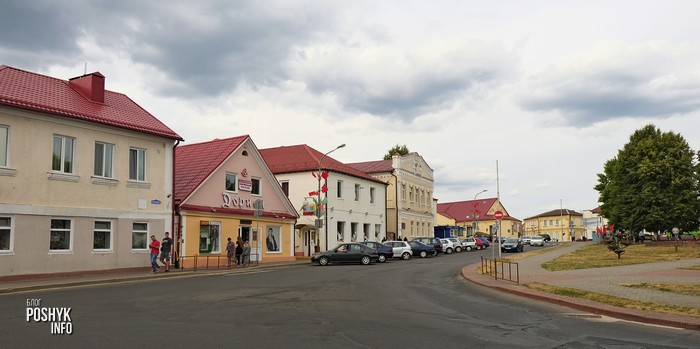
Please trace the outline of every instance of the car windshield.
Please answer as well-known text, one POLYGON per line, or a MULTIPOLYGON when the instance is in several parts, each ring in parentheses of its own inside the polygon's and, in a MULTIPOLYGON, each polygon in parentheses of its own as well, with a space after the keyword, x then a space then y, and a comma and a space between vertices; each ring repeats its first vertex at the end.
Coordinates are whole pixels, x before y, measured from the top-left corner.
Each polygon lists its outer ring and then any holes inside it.
POLYGON ((535 236, 530 239, 532 240, 536 240, 543 239, 543 237, 539 236, 535 236))
POLYGON ((510 238, 506 239, 505 243, 516 243, 519 241, 515 238, 510 238))

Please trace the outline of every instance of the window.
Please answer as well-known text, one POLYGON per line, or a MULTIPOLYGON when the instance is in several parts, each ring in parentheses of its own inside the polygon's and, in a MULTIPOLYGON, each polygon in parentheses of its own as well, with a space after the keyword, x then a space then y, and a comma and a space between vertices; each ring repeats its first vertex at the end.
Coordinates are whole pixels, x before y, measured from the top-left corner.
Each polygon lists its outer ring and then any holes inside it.
POLYGON ((95 145, 94 173, 95 176, 105 177, 108 178, 113 178, 113 165, 114 145, 100 142, 96 142, 95 145))
POLYGON ((8 157, 9 135, 9 128, 5 126, 0 126, 0 167, 8 167, 8 157))
POLYGON ((148 229, 148 223, 133 223, 132 228, 132 249, 147 249, 148 229))
POLYGON ((375 224, 375 229, 374 234, 375 232, 375 238, 378 238, 381 232, 381 225, 379 224, 375 224))
POLYGON ((261 182, 259 178, 251 178, 251 184, 252 182, 251 189, 251 194, 256 195, 261 195, 261 182))
POLYGON ((111 250, 112 246, 112 240, 111 242, 112 232, 112 223, 109 221, 94 221, 94 231, 93 250, 111 250))
POLYGON ((52 170, 60 172, 69 173, 73 173, 73 166, 74 152, 75 138, 53 135, 53 147, 52 170))
POLYGON ((341 221, 338 221, 337 224, 337 240, 339 241, 343 241, 344 239, 344 232, 345 222, 341 221))
POLYGON ((371 225, 366 223, 364 224, 363 225, 363 229, 364 241, 368 241, 370 239, 370 235, 371 225))
POLYGON ((281 233, 280 226, 267 226, 266 242, 267 252, 281 252, 281 243, 282 245, 281 237, 282 239, 281 233))
POLYGON ((409 202, 413 202, 414 198, 414 192, 413 187, 410 187, 409 190, 409 202))
POLYGON ((7 252, 12 252, 13 242, 12 240, 13 236, 12 234, 11 217, 0 217, 0 253, 7 252))
POLYGON ((51 219, 50 242, 50 251, 67 251, 71 250, 72 245, 71 236, 71 220, 61 219, 51 219))
POLYGON ((358 227, 358 223, 354 222, 352 222, 351 225, 351 241, 353 242, 357 241, 358 227))
POLYGON ((280 183, 282 190, 285 195, 285 196, 289 197, 289 182, 287 181, 280 183))
POLYGON ((406 200, 406 186, 405 184, 401 184, 401 198, 402 200, 406 200))
POLYGON ((343 182, 342 180, 338 180, 337 183, 337 198, 342 198, 342 186, 343 182))
POLYGON ((225 190, 228 191, 235 192, 237 191, 236 186, 236 182, 237 178, 236 174, 228 173, 226 175, 225 190))
POLYGON ((557 223, 554 225, 559 226, 559 220, 558 218, 555 222, 557 223))
POLYGON ((146 149, 141 149, 131 148, 129 151, 129 179, 137 181, 145 181, 145 173, 146 153, 146 149))
POLYGON ((199 253, 220 253, 220 222, 200 221, 200 234, 199 253))
POLYGON ((549 225, 552 226, 553 226, 553 220, 550 219, 549 221, 549 225))
POLYGON ((360 194, 361 188, 360 184, 355 184, 354 187, 355 197, 355 201, 359 201, 360 197, 360 194))
POLYGON ((370 196, 370 203, 374 203, 375 201, 375 188, 373 187, 371 187, 369 192, 370 196))

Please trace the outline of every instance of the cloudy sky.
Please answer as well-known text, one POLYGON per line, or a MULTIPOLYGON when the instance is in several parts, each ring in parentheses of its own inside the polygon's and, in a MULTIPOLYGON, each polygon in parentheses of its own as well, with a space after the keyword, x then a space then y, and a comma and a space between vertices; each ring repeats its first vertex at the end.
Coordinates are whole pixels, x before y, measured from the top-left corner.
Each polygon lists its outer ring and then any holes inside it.
POLYGON ((435 172, 435 197, 444 202, 472 199, 481 190, 488 189, 480 198, 499 195, 510 215, 521 219, 563 206, 577 211, 597 207, 596 176, 636 130, 651 122, 663 131, 680 132, 694 149, 700 149, 700 1, 409 1, 88 1, 4 0, 0 16, 0 63, 66 80, 96 70, 106 76, 106 89, 125 93, 181 135, 189 143, 249 134, 259 148, 304 144, 325 152, 344 142, 348 146, 333 153, 335 159, 346 162, 378 160, 396 143, 422 155, 435 172))

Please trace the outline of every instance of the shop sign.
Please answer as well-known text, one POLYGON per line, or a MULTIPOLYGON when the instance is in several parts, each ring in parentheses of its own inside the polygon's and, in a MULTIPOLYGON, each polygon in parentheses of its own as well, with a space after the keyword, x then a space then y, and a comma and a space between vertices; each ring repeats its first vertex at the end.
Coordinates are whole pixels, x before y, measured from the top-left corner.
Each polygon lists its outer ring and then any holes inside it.
MULTIPOLYGON (((228 192, 222 192, 222 199, 223 201, 221 205, 222 208, 227 208, 231 207, 238 208, 254 208, 254 201, 251 199, 247 199, 235 197, 231 197, 228 192)), ((264 209, 264 201, 260 200, 260 209, 264 209)))
POLYGON ((248 192, 252 191, 252 181, 247 179, 239 179, 238 182, 238 189, 242 191, 248 191, 248 192))

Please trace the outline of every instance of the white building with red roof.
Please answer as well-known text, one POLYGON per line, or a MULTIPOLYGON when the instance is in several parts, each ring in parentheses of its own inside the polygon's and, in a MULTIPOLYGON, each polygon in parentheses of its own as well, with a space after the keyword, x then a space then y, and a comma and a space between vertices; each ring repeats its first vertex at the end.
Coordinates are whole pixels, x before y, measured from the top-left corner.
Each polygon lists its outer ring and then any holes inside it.
POLYGON ((364 172, 342 163, 304 144, 264 149, 260 150, 266 162, 288 195, 291 202, 303 212, 296 225, 298 239, 294 250, 297 255, 307 256, 318 250, 326 250, 335 246, 340 242, 369 241, 380 241, 386 237, 386 183, 364 172), (314 200, 318 201, 319 187, 321 188, 321 207, 322 217, 318 218, 313 214, 316 212, 314 200), (319 220, 322 226, 317 228, 319 220))
POLYGON ((149 265, 148 237, 153 234, 160 239, 172 226, 173 148, 183 138, 125 95, 105 89, 105 77, 96 71, 67 81, 0 65, 0 275, 51 274, 145 267, 149 265))
POLYGON ((245 135, 236 137, 180 146, 176 148, 175 185, 176 225, 182 237, 181 256, 185 267, 191 267, 195 262, 194 255, 199 262, 211 265, 226 265, 227 252, 226 247, 229 237, 234 244, 238 239, 251 242, 251 261, 269 262, 295 260, 294 247, 297 242, 294 229, 298 215, 250 137, 245 135))

